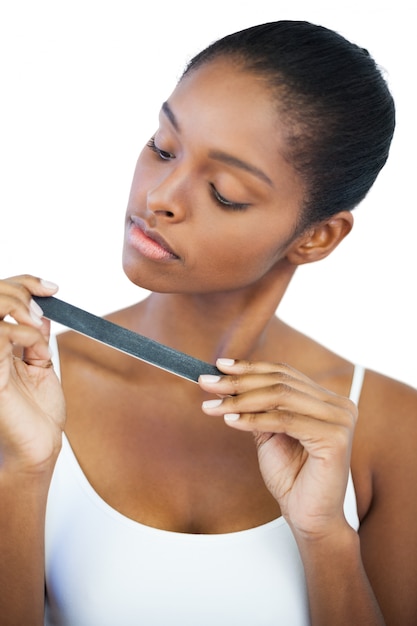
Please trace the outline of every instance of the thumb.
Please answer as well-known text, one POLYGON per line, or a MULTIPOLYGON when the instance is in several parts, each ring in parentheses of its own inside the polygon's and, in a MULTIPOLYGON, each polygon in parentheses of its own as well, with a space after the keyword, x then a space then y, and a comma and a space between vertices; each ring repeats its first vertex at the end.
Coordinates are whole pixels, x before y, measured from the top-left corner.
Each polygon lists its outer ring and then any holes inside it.
POLYGON ((39 329, 44 340, 45 341, 39 341, 29 347, 24 348, 22 355, 22 359, 26 364, 44 368, 52 367, 52 363, 51 359, 52 353, 49 347, 49 342, 51 325, 50 320, 42 317, 42 325, 39 329))

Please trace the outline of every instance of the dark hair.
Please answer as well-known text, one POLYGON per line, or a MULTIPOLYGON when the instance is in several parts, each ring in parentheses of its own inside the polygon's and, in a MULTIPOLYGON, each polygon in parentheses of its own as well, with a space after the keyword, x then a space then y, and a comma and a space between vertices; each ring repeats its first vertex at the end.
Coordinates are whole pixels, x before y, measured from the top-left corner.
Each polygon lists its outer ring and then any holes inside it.
POLYGON ((288 152, 285 156, 297 170, 304 181, 306 194, 301 227, 322 220, 344 209, 351 210, 365 197, 386 161, 395 125, 395 109, 391 94, 379 68, 366 50, 348 41, 339 34, 326 28, 303 21, 279 21, 255 26, 227 36, 211 44, 189 62, 183 75, 214 59, 226 57, 235 61, 242 69, 252 71, 276 93, 279 112, 288 124, 288 152))

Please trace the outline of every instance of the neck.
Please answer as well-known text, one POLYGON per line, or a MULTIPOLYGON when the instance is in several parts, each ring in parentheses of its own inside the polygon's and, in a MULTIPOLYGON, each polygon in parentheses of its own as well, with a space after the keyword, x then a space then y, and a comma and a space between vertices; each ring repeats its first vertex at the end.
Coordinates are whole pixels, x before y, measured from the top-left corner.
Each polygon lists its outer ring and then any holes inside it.
POLYGON ((243 359, 251 358, 254 353, 262 349, 262 345, 266 338, 271 321, 275 316, 275 312, 295 271, 295 267, 287 263, 281 263, 254 285, 233 292, 209 294, 162 294, 154 293, 137 306, 141 308, 139 331, 167 345, 213 363, 218 356, 243 359))

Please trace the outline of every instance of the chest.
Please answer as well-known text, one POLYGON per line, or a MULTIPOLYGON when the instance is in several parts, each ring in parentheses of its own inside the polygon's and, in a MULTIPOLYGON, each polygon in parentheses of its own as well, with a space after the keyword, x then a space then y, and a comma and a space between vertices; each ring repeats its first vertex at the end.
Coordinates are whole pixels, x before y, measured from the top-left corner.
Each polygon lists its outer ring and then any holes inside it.
POLYGON ((197 386, 186 382, 180 385, 168 375, 163 386, 161 379, 135 385, 125 379, 108 378, 101 372, 84 370, 83 376, 67 374, 64 378, 67 401, 68 418, 66 432, 82 470, 94 489, 110 506, 133 520, 158 528, 182 532, 219 533, 249 528, 277 518, 280 514, 279 507, 266 488, 259 471, 256 450, 252 435, 231 430, 218 418, 210 418, 201 411, 201 402, 205 398, 197 386))

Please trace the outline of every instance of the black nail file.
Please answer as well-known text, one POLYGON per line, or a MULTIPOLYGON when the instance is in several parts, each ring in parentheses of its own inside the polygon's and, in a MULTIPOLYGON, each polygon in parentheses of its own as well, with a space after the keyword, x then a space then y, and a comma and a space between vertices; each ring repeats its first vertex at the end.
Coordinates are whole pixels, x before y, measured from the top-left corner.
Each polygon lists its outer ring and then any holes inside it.
POLYGON ((88 312, 54 297, 46 297, 32 296, 43 310, 45 317, 74 330, 150 364, 196 383, 200 374, 222 375, 222 374, 215 366, 178 351, 88 312))

